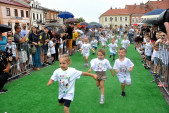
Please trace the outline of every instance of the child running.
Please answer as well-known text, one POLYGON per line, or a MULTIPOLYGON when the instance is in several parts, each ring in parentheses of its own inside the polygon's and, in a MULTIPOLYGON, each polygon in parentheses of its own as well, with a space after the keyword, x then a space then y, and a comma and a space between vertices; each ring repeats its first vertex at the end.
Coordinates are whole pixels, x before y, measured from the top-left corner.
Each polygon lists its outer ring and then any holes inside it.
MULTIPOLYGON (((91 45, 94 50, 97 50, 97 45, 98 41, 94 38, 96 37, 92 37, 91 45)), ((93 52, 93 54, 94 54, 94 53, 93 52)))
POLYGON ((91 68, 87 71, 90 72, 92 71, 90 70, 94 70, 96 74, 98 77, 98 79, 96 81, 96 86, 98 86, 98 87, 101 91, 101 93, 100 104, 104 104, 104 83, 107 78, 106 71, 108 69, 110 69, 112 75, 114 76, 114 73, 110 64, 108 60, 106 59, 105 58, 105 50, 101 48, 102 49, 98 49, 97 53, 97 57, 99 58, 92 59, 90 63, 91 63, 91 68))
POLYGON ((134 65, 131 61, 131 60, 125 57, 126 53, 126 49, 122 47, 123 48, 120 48, 118 52, 119 58, 120 59, 116 59, 114 65, 113 69, 114 69, 121 84, 121 88, 122 92, 121 95, 123 98, 126 94, 125 93, 125 85, 129 86, 130 84, 131 86, 131 80, 130 73, 132 70, 134 66, 134 65))
POLYGON ((127 49, 130 44, 130 42, 127 38, 127 34, 124 34, 124 37, 122 41, 121 40, 122 47, 124 47, 127 51, 127 49))
POLYGON ((89 42, 89 39, 88 38, 84 38, 84 44, 82 44, 82 46, 80 50, 81 50, 84 57, 85 62, 84 66, 88 67, 88 58, 90 54, 90 49, 95 53, 94 49, 92 48, 89 42))
POLYGON ((60 68, 56 69, 53 74, 51 78, 47 84, 47 86, 50 86, 53 82, 54 81, 58 81, 59 83, 59 98, 58 96, 59 105, 63 105, 64 103, 64 111, 65 113, 69 113, 69 109, 71 101, 73 101, 74 95, 75 83, 76 79, 79 79, 81 75, 90 76, 92 76, 95 80, 97 79, 97 75, 92 74, 85 72, 80 71, 75 69, 76 68, 69 67, 69 66, 71 63, 69 55, 65 54, 60 56, 59 61, 60 68))
POLYGON ((115 43, 115 39, 112 39, 111 42, 107 47, 109 47, 110 55, 110 59, 112 55, 113 56, 113 60, 115 60, 115 57, 117 50, 118 45, 115 43))

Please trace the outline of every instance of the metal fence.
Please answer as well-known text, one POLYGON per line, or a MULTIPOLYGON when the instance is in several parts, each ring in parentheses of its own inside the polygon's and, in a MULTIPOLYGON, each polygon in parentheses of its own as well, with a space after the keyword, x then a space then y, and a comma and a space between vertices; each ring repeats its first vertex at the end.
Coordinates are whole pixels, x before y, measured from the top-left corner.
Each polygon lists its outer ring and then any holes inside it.
MULTIPOLYGON (((169 45, 165 43, 164 43, 160 45, 162 47, 160 48, 159 49, 159 56, 161 57, 157 58, 157 64, 158 68, 156 72, 157 73, 153 73, 155 67, 154 64, 154 59, 152 58, 151 68, 150 71, 152 73, 154 80, 152 81, 155 81, 159 87, 163 87, 167 94, 169 95, 169 45)), ((143 61, 145 57, 139 49, 138 48, 138 52, 142 55, 141 56, 143 59, 143 61)))

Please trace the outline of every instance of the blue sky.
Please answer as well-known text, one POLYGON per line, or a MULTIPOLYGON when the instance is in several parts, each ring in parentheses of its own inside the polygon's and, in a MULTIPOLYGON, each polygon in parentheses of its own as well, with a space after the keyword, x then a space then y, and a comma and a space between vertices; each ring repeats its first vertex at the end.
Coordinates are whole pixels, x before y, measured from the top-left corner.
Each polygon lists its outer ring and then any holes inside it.
MULTIPOLYGON (((139 4, 143 2, 144 3, 145 3, 149 0, 34 0, 40 2, 42 6, 52 9, 58 10, 61 11, 68 11, 74 14, 75 18, 83 17, 86 21, 87 22, 89 22, 94 21, 99 22, 99 19, 98 19, 100 15, 109 9, 111 8, 109 7, 116 8, 124 8, 126 4, 130 5, 134 5, 134 3, 139 4)), ((153 1, 157 1, 155 0, 150 0, 153 1)))

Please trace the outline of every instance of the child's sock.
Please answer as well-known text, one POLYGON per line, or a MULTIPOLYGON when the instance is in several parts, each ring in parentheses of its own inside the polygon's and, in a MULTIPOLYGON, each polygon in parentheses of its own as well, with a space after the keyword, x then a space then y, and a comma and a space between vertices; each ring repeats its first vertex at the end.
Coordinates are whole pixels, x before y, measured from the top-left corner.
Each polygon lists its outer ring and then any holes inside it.
POLYGON ((104 104, 104 95, 101 95, 100 102, 100 104, 104 104))

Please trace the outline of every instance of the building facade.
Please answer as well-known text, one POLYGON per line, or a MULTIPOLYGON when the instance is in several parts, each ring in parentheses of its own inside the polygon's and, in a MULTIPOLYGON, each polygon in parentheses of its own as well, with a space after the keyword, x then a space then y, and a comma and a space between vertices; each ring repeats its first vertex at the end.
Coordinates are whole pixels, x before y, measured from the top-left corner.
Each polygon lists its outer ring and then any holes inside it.
POLYGON ((104 27, 108 27, 121 26, 130 25, 130 15, 127 9, 114 9, 110 8, 109 10, 102 14, 99 18, 99 23, 103 25, 104 27))
POLYGON ((27 26, 28 29, 30 25, 30 9, 29 7, 19 3, 15 1, 4 0, 0 0, 0 23, 3 24, 10 26, 14 32, 14 28, 15 24, 19 24, 22 25, 22 23, 25 23, 27 26))

